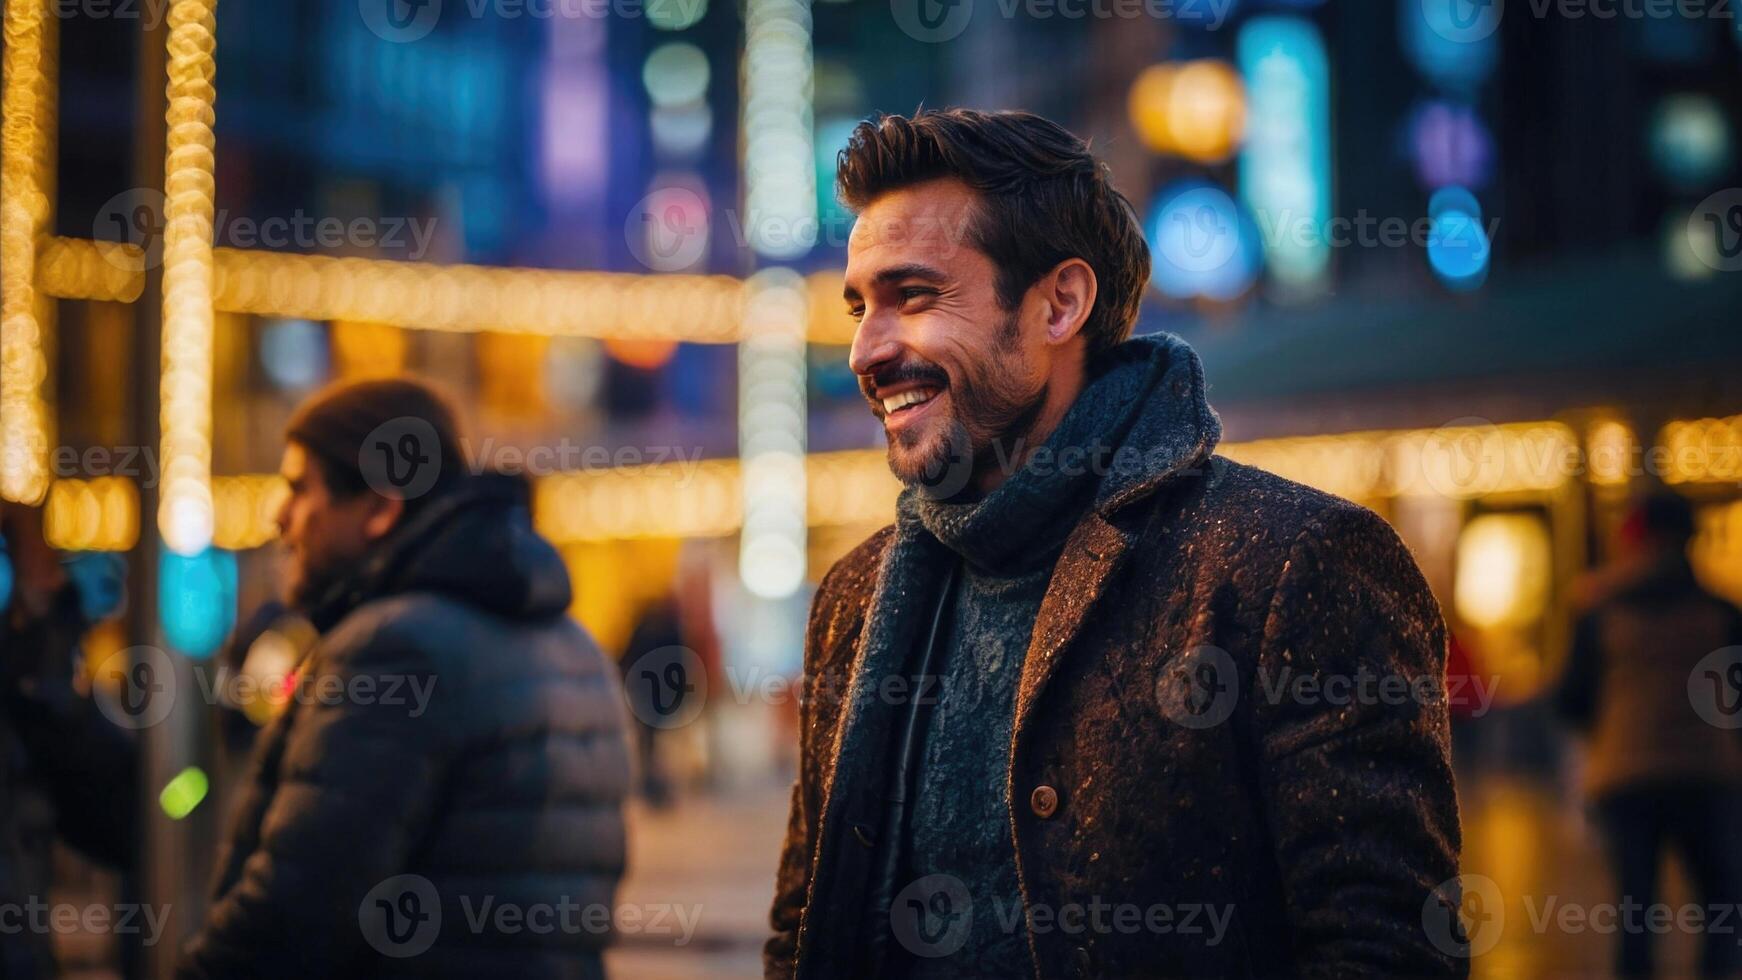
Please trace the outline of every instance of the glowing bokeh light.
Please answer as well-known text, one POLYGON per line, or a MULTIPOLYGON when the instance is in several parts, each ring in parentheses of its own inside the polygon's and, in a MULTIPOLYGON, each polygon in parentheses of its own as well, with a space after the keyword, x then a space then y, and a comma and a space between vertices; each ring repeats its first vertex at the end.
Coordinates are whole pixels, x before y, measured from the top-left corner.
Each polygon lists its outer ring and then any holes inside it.
POLYGON ((1297 17, 1263 15, 1242 25, 1236 44, 1238 64, 1246 87, 1249 113, 1245 141, 1240 160, 1240 196, 1244 204, 1267 228, 1286 222, 1290 227, 1302 223, 1320 233, 1304 235, 1289 233, 1263 239, 1268 274, 1280 287, 1279 300, 1309 297, 1321 291, 1331 260, 1326 230, 1331 219, 1331 176, 1329 70, 1323 41, 1313 24, 1297 17))
POLYGON ((237 594, 237 563, 233 553, 211 548, 194 555, 183 555, 166 549, 159 559, 159 614, 165 638, 173 648, 192 658, 205 659, 217 651, 235 623, 237 594))
POLYGON ((327 332, 323 326, 312 321, 300 319, 280 319, 267 322, 259 333, 259 355, 262 370, 274 384, 283 389, 296 390, 309 388, 325 380, 330 368, 327 332))
POLYGON ((1146 228, 1152 255, 1151 280, 1165 295, 1181 299, 1201 297, 1219 301, 1231 300, 1246 291, 1255 281, 1262 263, 1262 247, 1257 227, 1225 191, 1205 181, 1193 179, 1176 183, 1158 193, 1146 228))
POLYGON ((710 76, 710 69, 706 54, 695 45, 685 42, 668 42, 653 50, 647 58, 642 71, 642 81, 653 105, 662 107, 683 105, 701 100, 706 94, 710 76))
POLYGON ((657 370, 669 362, 677 350, 676 341, 608 339, 601 343, 605 351, 617 362, 642 370, 657 370))
POLYGON ((1420 106, 1412 116, 1409 125, 1410 146, 1417 177, 1422 186, 1432 189, 1453 185, 1484 186, 1491 179, 1494 149, 1491 136, 1474 109, 1466 105, 1436 101, 1420 106))
POLYGON ((1436 219, 1448 211, 1461 211, 1480 220, 1483 214, 1479 201, 1468 189, 1460 186, 1449 186, 1438 190, 1429 198, 1428 215, 1431 219, 1436 219))
POLYGON ((776 268, 759 273, 751 279, 752 293, 746 313, 746 336, 739 348, 739 441, 742 460, 743 523, 739 564, 741 580, 752 594, 769 600, 793 595, 804 582, 807 537, 805 460, 806 440, 806 323, 809 301, 806 283, 795 271, 776 268))
POLYGON ((1239 76, 1229 64, 1213 58, 1181 63, 1166 63, 1149 66, 1135 79, 1128 97, 1128 112, 1136 132, 1150 149, 1208 163, 1224 161, 1234 152, 1244 131, 1246 118, 1245 98, 1239 76))
POLYGON ((168 551, 183 556, 201 555, 211 542, 214 519, 211 493, 214 321, 213 211, 214 207, 215 0, 175 0, 170 7, 166 160, 166 198, 163 235, 162 371, 160 380, 162 485, 157 522, 168 551))
POLYGON ((1538 620, 1546 609, 1551 578, 1552 552, 1547 528, 1538 516, 1520 513, 1494 513, 1475 516, 1463 528, 1456 546, 1456 569, 1453 593, 1455 610, 1466 623, 1479 629, 1528 626, 1538 620))
POLYGON ((1730 128, 1723 108, 1709 95, 1684 93, 1667 96, 1653 111, 1649 127, 1651 157, 1661 176, 1679 186, 1695 189, 1720 176, 1731 160, 1730 128))
POLYGON ((697 101, 686 104, 656 107, 651 114, 649 123, 655 149, 665 156, 682 157, 698 154, 706 147, 713 130, 713 113, 705 102, 697 101))
POLYGON ((1419 72, 1444 90, 1457 93, 1470 93, 1491 74, 1498 60, 1498 29, 1504 5, 1498 0, 1398 0, 1398 21, 1404 53, 1419 72))
POLYGON ((1448 208, 1432 219, 1427 246, 1428 261, 1434 272, 1447 287, 1457 291, 1469 291, 1480 287, 1487 278, 1491 259, 1491 245, 1480 218, 1460 209, 1448 208))
POLYGON ((790 260, 807 254, 816 241, 817 223, 812 109, 813 61, 809 0, 747 0, 742 76, 741 134, 743 153, 745 235, 752 249, 765 259, 790 260))
POLYGON ((37 250, 52 224, 59 22, 47 0, 13 0, 4 6, 3 152, 0 156, 0 497, 35 504, 48 490, 53 413, 43 394, 48 372, 46 339, 53 328, 54 307, 37 292, 36 274, 37 250))
POLYGON ((169 780, 159 793, 159 803, 163 812, 172 820, 180 820, 191 814, 207 796, 209 789, 208 775, 198 767, 187 767, 169 780))

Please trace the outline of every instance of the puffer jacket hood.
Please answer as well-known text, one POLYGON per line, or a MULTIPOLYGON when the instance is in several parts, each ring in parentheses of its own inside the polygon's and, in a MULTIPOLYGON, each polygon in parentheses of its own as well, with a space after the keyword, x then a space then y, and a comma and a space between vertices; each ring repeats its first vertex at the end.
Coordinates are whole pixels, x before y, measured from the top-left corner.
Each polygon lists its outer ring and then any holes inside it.
POLYGON ((565 565, 556 549, 534 532, 530 515, 530 488, 523 479, 497 475, 478 475, 402 523, 370 554, 356 572, 335 585, 308 614, 317 629, 327 632, 358 606, 375 599, 414 592, 441 595, 510 619, 542 619, 564 613, 573 595, 565 565))

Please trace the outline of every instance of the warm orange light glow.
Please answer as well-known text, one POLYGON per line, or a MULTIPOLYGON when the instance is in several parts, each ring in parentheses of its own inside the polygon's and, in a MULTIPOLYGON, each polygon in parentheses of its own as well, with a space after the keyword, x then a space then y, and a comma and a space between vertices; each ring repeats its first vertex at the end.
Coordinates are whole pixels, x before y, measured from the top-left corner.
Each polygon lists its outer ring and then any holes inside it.
POLYGON ((1128 97, 1128 110, 1132 124, 1145 144, 1155 151, 1211 163, 1226 160, 1238 146, 1245 129, 1245 95, 1238 73, 1227 63, 1213 58, 1180 63, 1172 62, 1149 66, 1135 79, 1128 97))

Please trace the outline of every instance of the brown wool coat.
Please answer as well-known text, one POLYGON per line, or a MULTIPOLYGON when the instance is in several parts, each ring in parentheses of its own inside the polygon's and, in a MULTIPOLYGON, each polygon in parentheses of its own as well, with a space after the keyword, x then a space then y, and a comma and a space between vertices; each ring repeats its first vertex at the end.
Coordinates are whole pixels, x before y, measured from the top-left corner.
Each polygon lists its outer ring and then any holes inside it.
MULTIPOLYGON (((1449 756, 1442 615, 1409 553, 1389 526, 1367 509, 1210 454, 1213 433, 1166 472, 1089 510, 1069 540, 1043 603, 1020 682, 1006 785, 1029 941, 1038 977, 1465 975, 1445 909, 1456 906, 1460 829, 1449 756), (1064 929, 1072 902, 1142 910, 1102 917, 1113 926, 1162 907, 1172 927, 1064 929), (1221 941, 1182 927, 1187 910, 1197 904, 1233 910, 1221 941), (1292 685, 1304 675, 1319 680, 1373 678, 1365 697, 1304 693, 1292 685), (1399 684, 1428 695, 1397 696, 1399 684)), ((808 623, 801 754, 765 956, 768 976, 841 977, 864 974, 865 893, 886 759, 877 754, 901 707, 864 692, 900 667, 867 660, 868 623, 903 605, 927 604, 926 581, 888 575, 892 553, 913 548, 902 568, 949 560, 934 538, 903 523, 877 533, 838 563, 821 582, 808 623)))

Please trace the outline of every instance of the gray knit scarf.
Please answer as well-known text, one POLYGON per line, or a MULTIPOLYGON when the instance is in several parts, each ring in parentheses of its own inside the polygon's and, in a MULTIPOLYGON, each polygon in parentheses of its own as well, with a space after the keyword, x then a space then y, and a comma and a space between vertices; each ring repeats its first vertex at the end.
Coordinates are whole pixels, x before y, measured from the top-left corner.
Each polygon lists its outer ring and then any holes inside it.
POLYGON ((1021 442, 1004 446, 1008 459, 1026 457, 1018 468, 990 493, 975 501, 935 500, 911 487, 902 493, 897 508, 901 521, 919 521, 934 537, 981 570, 1005 574, 1019 571, 1050 556, 1068 535, 1088 503, 1088 497, 1111 466, 1147 396, 1167 364, 1147 343, 1133 342, 1138 345, 1108 354, 1047 440, 1031 454, 1021 442))

